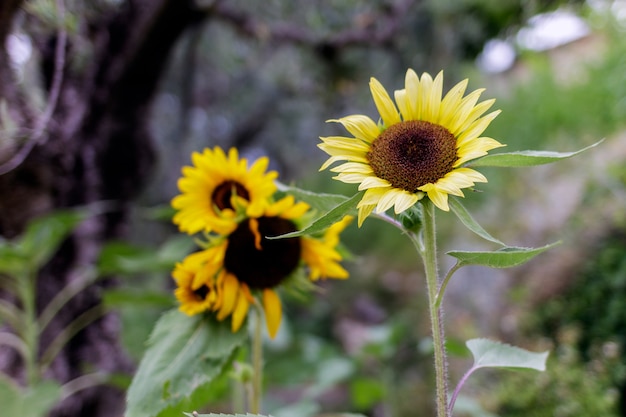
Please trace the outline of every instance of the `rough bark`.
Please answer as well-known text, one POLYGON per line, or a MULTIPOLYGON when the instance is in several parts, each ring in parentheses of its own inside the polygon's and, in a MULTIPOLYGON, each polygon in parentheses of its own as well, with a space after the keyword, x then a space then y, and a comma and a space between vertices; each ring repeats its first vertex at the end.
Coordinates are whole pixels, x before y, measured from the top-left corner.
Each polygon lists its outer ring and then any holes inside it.
MULTIPOLYGON (((21 164, 0 177, 0 236, 11 238, 21 233, 29 220, 53 209, 86 205, 102 201, 111 201, 113 209, 89 219, 64 243, 53 259, 41 272, 38 279, 38 308, 42 308, 60 288, 81 277, 84 267, 95 264, 102 244, 108 239, 123 237, 130 203, 139 193, 150 172, 154 158, 153 146, 147 126, 150 104, 172 47, 186 28, 202 19, 203 14, 193 8, 190 0, 129 0, 116 10, 83 24, 84 36, 91 42, 87 64, 81 67, 66 65, 58 103, 44 137, 35 145, 21 164)), ((106 372, 128 372, 132 368, 118 344, 118 324, 114 315, 106 314, 75 336, 50 368, 50 376, 62 382, 76 378, 88 367, 106 372)), ((12 72, 4 45, 10 23, 18 12, 20 0, 2 1, 0 9, 0 84, 0 98, 9 102, 12 119, 27 127, 33 124, 34 110, 29 107, 12 72)), ((54 417, 105 417, 122 415, 123 392, 109 387, 95 386, 70 397, 52 412, 54 417)), ((43 334, 42 347, 48 345, 53 336, 79 315, 99 305, 102 287, 112 284, 109 280, 86 289, 63 309, 43 334)), ((42 75, 47 87, 54 76, 54 52, 57 36, 51 35, 37 40, 42 56, 42 75)), ((2 352, 0 367, 19 378, 21 366, 11 354, 2 352)), ((68 56, 75 46, 70 43, 67 49, 68 56)))

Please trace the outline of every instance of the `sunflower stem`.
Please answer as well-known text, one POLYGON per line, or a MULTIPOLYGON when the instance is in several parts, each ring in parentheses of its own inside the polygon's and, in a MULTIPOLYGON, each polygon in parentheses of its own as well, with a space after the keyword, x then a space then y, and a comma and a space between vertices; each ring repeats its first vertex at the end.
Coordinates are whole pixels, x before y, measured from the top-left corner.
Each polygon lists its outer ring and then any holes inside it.
POLYGON ((439 282, 437 257, 435 215, 434 205, 427 199, 423 199, 424 215, 422 233, 422 240, 415 232, 409 232, 412 241, 423 260, 425 270, 432 332, 434 353, 436 385, 436 395, 437 417, 449 417, 447 406, 447 394, 448 390, 447 375, 447 363, 445 347, 445 341, 442 318, 443 314, 441 306, 437 305, 437 297, 439 282))
POLYGON ((261 410, 261 403, 263 371, 263 336, 262 332, 263 324, 263 311, 259 304, 255 302, 256 311, 254 328, 252 360, 254 370, 252 384, 252 398, 250 406, 252 414, 259 414, 261 410))

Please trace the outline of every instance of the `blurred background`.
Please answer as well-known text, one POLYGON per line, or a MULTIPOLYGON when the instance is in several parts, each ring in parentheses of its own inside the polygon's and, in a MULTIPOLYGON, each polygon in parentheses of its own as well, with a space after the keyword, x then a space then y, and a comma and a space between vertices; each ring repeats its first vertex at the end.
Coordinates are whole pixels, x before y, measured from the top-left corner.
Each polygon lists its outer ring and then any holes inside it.
MULTIPOLYGON (((509 245, 538 247, 562 239, 562 244, 521 267, 506 270, 466 267, 452 279, 444 305, 453 385, 471 363, 463 341, 475 337, 489 337, 534 350, 551 350, 547 373, 483 372, 466 384, 455 415, 480 416, 626 416, 626 90, 626 1, 476 0, 333 0, 251 2, 242 0, 3 0, 0 12, 0 235, 5 241, 18 237, 35 217, 66 207, 100 207, 61 246, 39 275, 38 299, 41 305, 89 265, 104 278, 85 290, 54 319, 59 327, 94 304, 105 303, 107 314, 78 334, 53 365, 50 376, 64 381, 94 367, 113 375, 107 383, 70 398, 50 413, 55 416, 121 416, 124 388, 142 354, 149 332, 161 312, 175 305, 169 271, 194 245, 169 223, 169 201, 175 196, 181 167, 190 163, 190 154, 209 146, 234 147, 251 160, 266 154, 283 182, 311 190, 351 195, 356 190, 317 170, 327 157, 316 146, 320 137, 345 133, 340 126, 324 121, 353 113, 377 117, 367 84, 373 75, 390 91, 404 87, 406 68, 434 74, 444 69, 444 90, 469 77, 468 91, 484 87, 483 99, 494 97, 501 112, 485 133, 507 145, 506 151, 530 149, 569 152, 606 138, 600 146, 557 164, 526 169, 480 169, 490 181, 466 193, 465 204, 485 229, 509 245)), ((432 361, 422 267, 407 239, 385 223, 369 219, 360 230, 353 224, 344 234, 350 280, 322 283, 319 293, 299 298, 284 294, 285 318, 278 337, 266 344, 266 410, 274 416, 316 416, 331 411, 355 411, 370 416, 434 415, 432 361)), ((452 214, 438 212, 440 251, 495 249, 468 232, 452 214)), ((229 412, 229 380, 225 376, 207 394, 211 411, 229 412)), ((0 345, 0 369, 19 379, 21 366, 10 349, 0 345)), ((452 258, 441 256, 442 271, 453 265, 452 258)))

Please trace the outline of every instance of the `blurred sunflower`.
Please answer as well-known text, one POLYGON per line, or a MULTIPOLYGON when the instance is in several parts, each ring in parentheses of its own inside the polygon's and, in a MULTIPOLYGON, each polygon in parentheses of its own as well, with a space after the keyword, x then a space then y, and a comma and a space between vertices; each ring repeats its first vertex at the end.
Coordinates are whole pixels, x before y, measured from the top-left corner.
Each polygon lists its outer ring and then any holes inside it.
POLYGON ((216 312, 219 320, 232 316, 232 331, 238 331, 248 313, 251 304, 255 302, 255 295, 260 295, 270 336, 274 338, 279 328, 282 316, 282 305, 275 289, 283 284, 301 268, 308 269, 309 280, 328 278, 347 279, 349 274, 339 263, 343 258, 338 251, 339 235, 352 219, 348 216, 329 228, 321 238, 297 237, 272 240, 266 238, 297 231, 308 214, 309 206, 301 201, 297 203, 291 195, 267 206, 260 216, 247 218, 239 223, 234 231, 210 248, 196 255, 203 267, 194 270, 195 262, 183 262, 177 275, 185 277, 188 271, 184 268, 188 263, 195 277, 176 280, 187 284, 188 289, 177 289, 183 296, 177 297, 181 303, 180 310, 192 315, 200 311, 199 305, 216 312), (216 296, 203 304, 197 297, 210 293, 216 296))
POLYGON ((426 195, 440 210, 449 211, 448 195, 464 196, 461 189, 471 187, 477 182, 487 182, 486 178, 479 172, 464 166, 468 161, 486 155, 488 151, 505 145, 491 138, 480 136, 500 111, 495 111, 482 116, 495 103, 493 99, 476 104, 484 89, 477 90, 463 97, 468 84, 467 79, 457 84, 442 99, 443 71, 434 78, 425 72, 420 79, 414 71, 410 69, 406 72, 405 89, 394 91, 395 104, 381 84, 373 77, 370 81, 370 89, 381 119, 378 124, 365 115, 353 115, 331 121, 341 123, 353 137, 332 136, 319 138, 324 142, 318 146, 331 156, 319 170, 325 169, 337 161, 347 161, 330 170, 339 174, 333 178, 343 182, 359 184, 358 190, 366 190, 358 206, 358 221, 359 227, 375 208, 377 213, 381 213, 393 207, 396 214, 403 212, 415 204, 426 195))
POLYGON ((248 169, 247 159, 238 157, 238 151, 234 148, 229 149, 228 156, 219 146, 212 149, 205 149, 203 153, 193 152, 192 157, 193 166, 185 166, 182 170, 183 175, 178 182, 178 187, 181 193, 172 200, 172 207, 179 211, 173 216, 173 221, 183 233, 193 234, 203 231, 227 234, 236 228, 237 220, 244 216, 260 216, 268 200, 276 190, 275 180, 278 175, 275 171, 266 172, 269 162, 267 157, 258 158, 248 169))
POLYGON ((223 253, 215 248, 210 248, 206 250, 194 253, 188 256, 181 262, 176 264, 172 276, 176 284, 175 296, 180 304, 180 311, 188 315, 194 315, 209 310, 214 310, 220 305, 216 303, 219 301, 217 290, 212 276, 209 275, 212 269, 211 265, 219 264, 221 262, 220 255, 223 259, 223 253))

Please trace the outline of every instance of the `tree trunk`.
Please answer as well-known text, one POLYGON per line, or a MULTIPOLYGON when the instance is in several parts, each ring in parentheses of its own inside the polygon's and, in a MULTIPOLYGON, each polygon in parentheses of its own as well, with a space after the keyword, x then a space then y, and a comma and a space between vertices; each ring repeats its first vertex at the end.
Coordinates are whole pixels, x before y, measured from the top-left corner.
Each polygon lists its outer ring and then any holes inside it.
MULTIPOLYGON (((113 209, 88 219, 63 244, 52 260, 40 273, 38 280, 38 309, 42 308, 62 287, 79 278, 84 268, 95 263, 102 245, 107 239, 124 237, 130 203, 139 193, 150 173, 154 159, 154 151, 147 125, 151 101, 173 45, 186 28, 201 21, 203 14, 193 8, 191 0, 129 0, 115 10, 83 24, 79 32, 91 43, 83 66, 65 64, 58 102, 45 132, 17 167, 0 176, 0 235, 9 239, 21 233, 29 219, 58 208, 81 206, 104 201, 110 202, 113 209)), ((114 314, 107 314, 76 335, 53 363, 50 376, 64 383, 80 375, 86 367, 107 372, 129 372, 133 366, 122 351, 118 342, 118 323, 114 314)), ((11 23, 19 13, 20 0, 3 0, 0 9, 0 99, 8 103, 10 118, 21 126, 34 126, 36 117, 12 71, 5 46, 11 23)), ((123 411, 123 392, 110 387, 96 386, 69 397, 51 413, 56 417, 108 417, 121 415, 123 411)), ((101 288, 112 283, 106 280, 79 293, 57 316, 41 338, 44 349, 57 333, 79 315, 99 304, 101 288)), ((60 38, 54 36, 37 40, 42 54, 41 68, 45 86, 50 89, 55 75, 55 48, 60 38)), ((0 351, 0 368, 19 379, 22 372, 16 358, 8 352, 0 351)), ((20 149, 0 150, 0 166, 28 144, 29 135, 25 132, 20 149)), ((81 46, 70 43, 65 51, 68 57, 81 46)))

